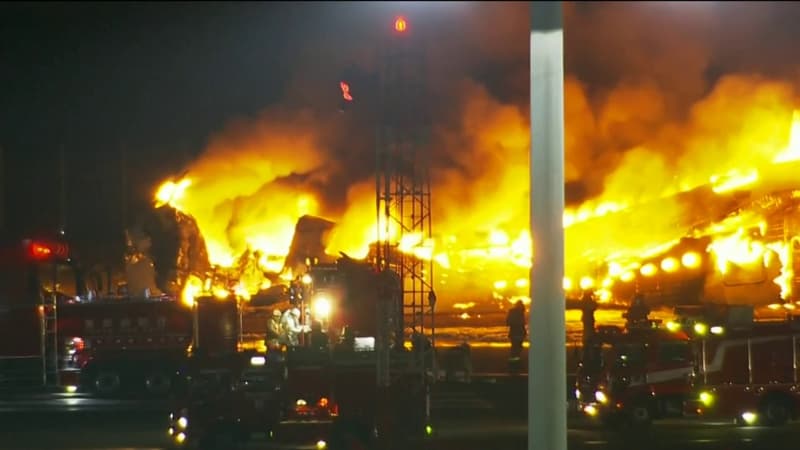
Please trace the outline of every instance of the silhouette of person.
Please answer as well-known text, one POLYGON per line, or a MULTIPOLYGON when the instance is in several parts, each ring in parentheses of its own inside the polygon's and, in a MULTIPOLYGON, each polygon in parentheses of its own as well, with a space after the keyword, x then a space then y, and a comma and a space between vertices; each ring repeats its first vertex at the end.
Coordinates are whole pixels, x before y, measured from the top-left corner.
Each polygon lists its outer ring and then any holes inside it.
POLYGON ((523 303, 521 300, 516 302, 513 308, 509 310, 506 321, 509 329, 508 336, 511 344, 510 359, 512 361, 517 361, 521 359, 522 346, 523 342, 527 335, 525 316, 525 308, 523 303))
POLYGON ((589 291, 585 291, 581 299, 581 317, 583 328, 583 340, 585 344, 593 338, 595 331, 595 318, 594 314, 597 309, 597 303, 594 298, 594 295, 589 291))
POLYGON ((626 314, 627 324, 628 329, 639 328, 646 328, 649 320, 648 317, 650 313, 649 307, 645 304, 643 294, 637 293, 634 297, 633 301, 626 314))

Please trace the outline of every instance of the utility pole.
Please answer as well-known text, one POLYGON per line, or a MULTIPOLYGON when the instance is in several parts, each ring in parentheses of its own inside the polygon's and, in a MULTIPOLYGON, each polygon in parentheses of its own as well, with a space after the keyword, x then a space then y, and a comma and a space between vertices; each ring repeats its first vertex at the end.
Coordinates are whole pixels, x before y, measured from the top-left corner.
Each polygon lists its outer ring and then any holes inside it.
POLYGON ((530 72, 531 106, 531 158, 530 185, 532 242, 535 250, 531 275, 530 337, 528 391, 528 450, 567 450, 566 402, 565 303, 563 288, 564 262, 564 239, 563 222, 564 200, 564 127, 562 2, 558 1, 531 2, 530 72))
POLYGON ((120 217, 123 231, 127 228, 128 224, 127 222, 128 218, 128 195, 127 188, 128 190, 127 169, 127 155, 125 146, 122 143, 119 148, 120 174, 120 184, 121 190, 120 197, 121 219, 120 217))
POLYGON ((60 234, 65 234, 67 210, 66 199, 66 186, 65 149, 63 143, 59 150, 59 223, 58 225, 60 234))
POLYGON ((0 233, 5 232, 5 169, 4 150, 1 144, 0 146, 0 233))

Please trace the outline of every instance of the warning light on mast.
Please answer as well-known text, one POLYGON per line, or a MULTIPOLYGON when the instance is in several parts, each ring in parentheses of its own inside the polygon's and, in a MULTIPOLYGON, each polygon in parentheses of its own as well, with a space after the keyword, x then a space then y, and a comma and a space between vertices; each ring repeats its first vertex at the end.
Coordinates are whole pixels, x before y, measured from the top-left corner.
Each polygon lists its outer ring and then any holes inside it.
POLYGON ((396 18, 394 25, 394 29, 398 32, 402 33, 406 31, 408 25, 406 19, 401 16, 396 18))
POLYGON ((342 96, 344 100, 349 102, 353 100, 353 98, 350 93, 350 87, 348 83, 344 81, 340 81, 340 88, 342 92, 342 96))

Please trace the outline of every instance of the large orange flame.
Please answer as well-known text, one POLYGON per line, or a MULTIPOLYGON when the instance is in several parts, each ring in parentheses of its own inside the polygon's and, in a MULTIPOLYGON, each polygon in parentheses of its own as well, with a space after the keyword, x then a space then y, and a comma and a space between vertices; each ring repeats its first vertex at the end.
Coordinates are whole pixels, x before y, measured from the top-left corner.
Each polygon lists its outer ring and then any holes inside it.
MULTIPOLYGON (((729 276, 731 268, 778 264, 780 273, 774 278, 783 298, 790 299, 792 270, 787 242, 747 231, 764 227, 764 217, 755 212, 697 225, 695 217, 726 215, 722 200, 735 191, 770 188, 776 167, 800 160, 800 113, 794 111, 784 85, 731 77, 723 80, 712 94, 694 107, 688 124, 664 128, 651 145, 639 146, 620 154, 614 170, 604 176, 602 192, 577 207, 566 209, 563 220, 566 231, 566 290, 570 295, 584 289, 596 290, 602 301, 613 301, 612 287, 644 277, 698 270, 704 257, 695 250, 657 259, 685 236, 711 236, 707 252, 719 277, 729 276), (684 150, 669 160, 665 148, 679 143, 684 150), (681 196, 695 196, 707 192, 698 205, 681 196)), ((333 218, 338 224, 330 237, 329 254, 345 251, 355 257, 365 257, 370 244, 380 238, 395 241, 402 251, 436 262, 439 297, 462 304, 486 299, 485 292, 498 299, 527 301, 527 278, 533 255, 528 223, 527 196, 528 139, 526 121, 516 108, 499 105, 478 89, 475 101, 467 102, 462 128, 475 142, 475 152, 455 155, 459 164, 492 174, 465 180, 447 169, 435 169, 434 238, 401 233, 390 227, 387 236, 377 236, 374 206, 374 183, 369 181, 352 185, 348 194, 349 207, 333 218)), ((236 155, 232 149, 201 161, 190 168, 186 179, 166 181, 156 192, 156 204, 168 204, 195 217, 207 243, 212 264, 230 267, 246 247, 263 252, 261 268, 280 273, 299 216, 321 214, 326 210, 312 192, 271 182, 282 176, 311 169, 325 158, 301 130, 296 141, 268 138, 269 146, 291 146, 292 151, 267 160, 267 150, 236 155), (247 209, 235 207, 247 197, 247 209)), ((581 144, 574 131, 567 136, 568 174, 581 163, 570 157, 570 146, 581 144)), ((616 112, 606 115, 602 124, 595 120, 585 122, 611 131, 616 112)), ((625 95, 633 101, 653 101, 649 95, 625 95)), ((582 95, 582 90, 567 82, 568 95, 582 95)), ((584 109, 567 110, 568 114, 588 114, 584 109)), ((651 107, 650 114, 657 118, 660 113, 651 107)))

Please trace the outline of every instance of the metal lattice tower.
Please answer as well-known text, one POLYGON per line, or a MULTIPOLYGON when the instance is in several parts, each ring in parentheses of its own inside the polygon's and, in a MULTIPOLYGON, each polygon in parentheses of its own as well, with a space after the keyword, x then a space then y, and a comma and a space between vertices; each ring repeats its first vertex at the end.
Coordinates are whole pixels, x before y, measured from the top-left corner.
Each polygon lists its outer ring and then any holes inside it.
MULTIPOLYGON (((379 82, 381 117, 377 134, 376 159, 376 205, 379 242, 376 246, 376 263, 379 270, 392 273, 395 283, 388 283, 381 309, 378 349, 404 345, 407 337, 418 336, 426 338, 433 344, 433 268, 430 258, 416 257, 413 249, 400 251, 398 243, 423 247, 431 242, 431 196, 428 142, 429 116, 426 102, 424 52, 412 30, 408 30, 406 20, 397 18, 395 24, 395 31, 383 49, 379 82)), ((386 386, 390 381, 388 354, 382 354, 383 364, 379 364, 378 382, 386 386)), ((421 361, 422 368, 427 369, 425 361, 421 361)))

